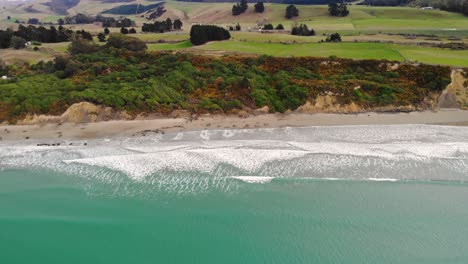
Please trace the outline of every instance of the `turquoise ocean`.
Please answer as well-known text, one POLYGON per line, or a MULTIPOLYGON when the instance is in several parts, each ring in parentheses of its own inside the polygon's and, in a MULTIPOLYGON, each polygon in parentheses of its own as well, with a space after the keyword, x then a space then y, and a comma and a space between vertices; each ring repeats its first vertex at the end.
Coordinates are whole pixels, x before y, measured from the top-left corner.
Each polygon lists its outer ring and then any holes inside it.
POLYGON ((280 263, 468 263, 468 127, 416 125, 393 125, 389 126, 356 126, 194 131, 181 133, 149 134, 143 137, 97 139, 85 141, 79 140, 0 142, 0 264, 45 263, 280 263), (37 146, 38 143, 60 143, 60 146, 37 146))

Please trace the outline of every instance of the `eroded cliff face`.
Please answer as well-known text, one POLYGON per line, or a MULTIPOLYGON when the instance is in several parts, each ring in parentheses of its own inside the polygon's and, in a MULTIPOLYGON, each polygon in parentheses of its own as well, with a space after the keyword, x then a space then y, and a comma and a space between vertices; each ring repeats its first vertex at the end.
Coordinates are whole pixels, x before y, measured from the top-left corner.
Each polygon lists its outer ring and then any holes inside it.
POLYGON ((67 122, 72 123, 86 123, 102 121, 115 120, 129 120, 133 118, 126 113, 120 111, 116 111, 109 107, 105 107, 96 105, 88 102, 82 102, 80 103, 74 104, 67 109, 63 114, 59 116, 41 115, 29 115, 23 120, 17 123, 21 125, 31 124, 54 123, 63 123, 67 122))
MULTIPOLYGON (((353 102, 349 104, 340 104, 339 95, 335 95, 330 92, 317 96, 314 100, 308 101, 302 106, 297 109, 298 112, 307 113, 348 113, 377 112, 405 112, 431 110, 436 111, 442 108, 468 109, 468 73, 465 73, 461 70, 453 70, 451 76, 452 81, 442 93, 432 92, 418 105, 409 105, 399 106, 389 105, 382 107, 375 107, 367 108, 362 106, 357 103, 353 102)), ((354 88, 359 90, 359 87, 354 88)))
POLYGON ((461 70, 453 70, 451 76, 452 82, 448 85, 446 89, 443 91, 438 100, 438 106, 441 108, 455 108, 468 109, 468 73, 466 73, 461 70))

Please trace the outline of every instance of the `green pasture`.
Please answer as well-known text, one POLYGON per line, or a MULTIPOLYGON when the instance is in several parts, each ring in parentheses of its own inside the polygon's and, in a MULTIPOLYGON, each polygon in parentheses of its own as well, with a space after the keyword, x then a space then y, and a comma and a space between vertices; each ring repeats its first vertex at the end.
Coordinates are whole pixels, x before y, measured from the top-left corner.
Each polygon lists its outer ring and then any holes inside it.
POLYGON ((147 44, 148 48, 149 51, 153 51, 172 50, 177 50, 184 49, 192 47, 192 45, 190 41, 184 41, 182 42, 181 42, 173 44, 168 43, 154 44, 147 44))
POLYGON ((383 59, 399 61, 414 61, 432 64, 439 64, 468 67, 468 50, 458 51, 447 49, 402 45, 382 43, 315 43, 293 44, 264 43, 256 42, 223 41, 225 42, 213 42, 197 48, 210 51, 225 51, 246 53, 253 54, 263 54, 275 56, 309 56, 324 57, 335 56, 344 58, 361 59, 383 59))

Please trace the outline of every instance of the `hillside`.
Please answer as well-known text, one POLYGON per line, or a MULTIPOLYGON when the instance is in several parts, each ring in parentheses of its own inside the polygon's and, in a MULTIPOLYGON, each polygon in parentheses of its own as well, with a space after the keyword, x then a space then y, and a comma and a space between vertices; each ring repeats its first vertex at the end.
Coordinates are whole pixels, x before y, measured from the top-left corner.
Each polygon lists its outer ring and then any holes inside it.
MULTIPOLYGON (((297 22, 306 22, 315 29, 322 30, 389 30, 412 29, 468 29, 468 19, 460 14, 434 10, 421 10, 416 8, 394 7, 380 7, 350 6, 351 11, 349 17, 329 17, 327 6, 305 5, 299 6, 300 13, 299 17, 289 20, 284 17, 286 5, 282 4, 265 4, 265 12, 259 14, 254 12, 252 3, 246 12, 238 16, 231 16, 232 3, 209 3, 166 1, 164 6, 167 11, 159 19, 180 19, 187 24, 196 23, 230 24, 239 22, 253 28, 257 23, 261 23, 266 21, 274 23, 282 23, 287 26, 297 22)), ((25 21, 31 17, 39 18, 43 22, 55 22, 60 17, 64 16, 63 12, 50 7, 50 0, 38 0, 32 3, 23 3, 18 6, 9 8, 0 14, 0 21, 6 21, 7 15, 11 16, 10 23, 17 19, 25 21), (27 12, 34 9, 35 13, 27 12)), ((70 15, 81 13, 92 15, 96 15, 106 11, 108 16, 113 14, 111 10, 118 10, 119 6, 138 5, 147 6, 154 5, 157 1, 136 0, 131 2, 100 1, 94 0, 82 0, 65 11, 70 15)), ((126 15, 140 23, 148 21, 139 14, 126 15)))

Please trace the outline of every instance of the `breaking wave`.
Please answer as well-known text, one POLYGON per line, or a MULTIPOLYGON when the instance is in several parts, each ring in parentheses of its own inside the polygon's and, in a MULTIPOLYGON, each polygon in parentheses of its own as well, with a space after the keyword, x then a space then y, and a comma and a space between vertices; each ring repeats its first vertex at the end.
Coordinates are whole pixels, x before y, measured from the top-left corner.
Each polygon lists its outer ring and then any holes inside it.
POLYGON ((425 125, 399 125, 397 126, 363 126, 317 127, 264 129, 224 130, 210 130, 128 138, 99 139, 90 141, 85 145, 75 141, 62 141, 60 146, 36 146, 37 142, 3 142, 0 146, 0 169, 18 168, 27 169, 39 168, 52 170, 116 185, 119 190, 126 189, 131 184, 140 186, 134 190, 144 192, 145 188, 159 191, 163 190, 181 193, 208 190, 213 188, 225 191, 234 191, 246 183, 268 183, 275 179, 288 180, 311 179, 336 180, 361 180, 390 182, 404 180, 468 181, 468 127, 429 126, 425 125))

